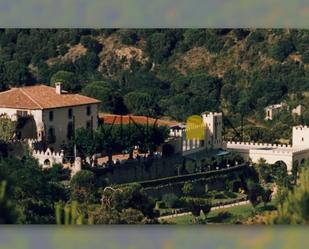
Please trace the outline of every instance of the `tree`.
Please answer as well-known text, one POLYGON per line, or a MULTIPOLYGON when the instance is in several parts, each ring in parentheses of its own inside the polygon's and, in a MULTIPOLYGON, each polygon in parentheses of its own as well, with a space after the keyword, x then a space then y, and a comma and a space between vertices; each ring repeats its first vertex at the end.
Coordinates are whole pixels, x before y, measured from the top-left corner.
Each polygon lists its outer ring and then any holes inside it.
POLYGON ((121 40, 123 44, 128 45, 135 45, 139 40, 139 38, 136 32, 136 30, 128 30, 121 32, 121 40))
POLYGON ((79 72, 81 74, 85 74, 87 77, 87 74, 94 74, 96 71, 100 63, 100 59, 96 53, 92 51, 87 51, 85 55, 81 56, 80 58, 75 61, 75 67, 76 67, 75 71, 79 72))
POLYGON ((5 160, 0 160, 0 179, 1 179, 7 182, 6 193, 5 197, 7 202, 17 211, 15 223, 32 224, 46 224, 55 223, 54 210, 54 203, 60 201, 65 201, 67 200, 64 187, 59 183, 57 184, 49 182, 46 177, 45 173, 39 166, 37 161, 33 158, 27 155, 23 159, 12 158, 8 158, 5 160))
POLYGON ((50 82, 51 86, 55 86, 55 83, 59 82, 62 83, 63 89, 67 91, 74 92, 78 91, 80 89, 80 85, 77 81, 75 74, 73 72, 63 71, 62 70, 52 75, 50 82))
POLYGON ((274 58, 275 60, 282 61, 291 53, 296 49, 290 39, 280 39, 276 44, 271 47, 270 46, 269 52, 270 56, 274 58))
POLYGON ((71 192, 71 199, 74 200, 78 201, 80 203, 90 203, 94 201, 95 199, 95 177, 93 173, 93 172, 86 170, 82 170, 78 172, 72 177, 72 178, 70 182, 71 192))
POLYGON ((237 40, 241 40, 245 38, 250 32, 250 31, 243 29, 234 29, 233 32, 235 36, 237 39, 237 40))
POLYGON ((10 204, 6 198, 6 188, 7 182, 5 181, 0 181, 0 224, 15 224, 17 220, 17 213, 14 206, 12 206, 12 204, 11 202, 10 204))
POLYGON ((20 86, 28 82, 30 79, 31 78, 26 65, 19 62, 15 60, 13 60, 4 63, 5 71, 5 76, 4 76, 8 84, 12 85, 13 86, 20 86))
POLYGON ((154 111, 155 104, 153 101, 152 97, 148 93, 135 91, 136 92, 131 92, 125 95, 124 98, 124 102, 130 112, 137 115, 141 115, 154 116, 155 114, 155 109, 154 111))
POLYGON ((191 174, 195 173, 196 169, 196 163, 193 161, 189 159, 185 161, 185 168, 188 173, 191 174))
POLYGON ((285 163, 281 161, 277 162, 271 166, 272 172, 272 174, 273 178, 278 186, 283 186, 288 187, 290 183, 288 180, 287 167, 285 163))
POLYGON ((185 182, 185 183, 182 188, 182 190, 183 194, 189 196, 193 194, 193 187, 192 183, 188 182, 185 182))
POLYGON ((208 200, 203 199, 199 198, 190 198, 186 200, 186 205, 195 217, 199 217, 201 213, 202 210, 203 212, 206 219, 207 214, 210 212, 211 208, 211 202, 208 200))
POLYGON ((309 169, 303 169, 300 174, 299 185, 295 186, 293 190, 290 190, 283 200, 281 204, 279 203, 278 207, 278 211, 272 212, 267 218, 267 223, 272 224, 309 224, 309 169))
POLYGON ((74 141, 78 152, 81 157, 84 158, 93 156, 99 149, 99 135, 97 131, 95 130, 88 129, 84 128, 81 128, 76 130, 74 141))
POLYGON ((99 42, 89 35, 85 36, 82 36, 80 40, 81 44, 89 50, 95 52, 95 53, 99 53, 102 49, 102 45, 99 42))
POLYGON ((106 187, 102 192, 102 197, 101 199, 103 208, 110 211, 114 210, 119 213, 126 209, 133 209, 138 210, 145 216, 151 219, 154 218, 154 214, 153 210, 155 206, 155 202, 150 198, 147 195, 140 185, 134 183, 121 188, 106 187))
POLYGON ((251 180, 250 179, 247 183, 247 192, 248 198, 254 209, 261 201, 262 196, 263 192, 263 189, 259 184, 254 182, 251 180))
POLYGON ((142 212, 139 210, 131 208, 129 208, 121 211, 120 216, 120 223, 127 224, 139 224, 143 222, 141 221, 145 218, 142 212))
POLYGON ((112 111, 113 106, 112 105, 113 96, 113 91, 107 82, 101 81, 97 81, 88 84, 83 88, 82 93, 87 96, 100 100, 102 102, 100 106, 100 110, 105 111, 112 111))
POLYGON ((272 194, 272 190, 270 189, 263 189, 262 194, 262 200, 264 204, 265 207, 267 204, 268 203, 271 201, 272 194))
POLYGON ((171 53, 177 41, 174 33, 172 32, 155 32, 147 39, 146 50, 154 60, 156 62, 160 63, 171 55, 171 53))
POLYGON ((167 193, 163 195, 162 200, 165 204, 165 206, 169 208, 173 208, 177 207, 178 202, 179 204, 179 199, 175 194, 171 193, 167 193))
POLYGON ((261 158, 258 162, 259 163, 255 164, 255 169, 256 169, 259 176, 260 182, 263 183, 267 183, 271 181, 272 180, 271 171, 271 165, 267 164, 265 159, 261 158))
POLYGON ((13 121, 6 116, 0 115, 0 142, 4 142, 6 143, 13 139, 15 135, 16 129, 16 122, 13 121))

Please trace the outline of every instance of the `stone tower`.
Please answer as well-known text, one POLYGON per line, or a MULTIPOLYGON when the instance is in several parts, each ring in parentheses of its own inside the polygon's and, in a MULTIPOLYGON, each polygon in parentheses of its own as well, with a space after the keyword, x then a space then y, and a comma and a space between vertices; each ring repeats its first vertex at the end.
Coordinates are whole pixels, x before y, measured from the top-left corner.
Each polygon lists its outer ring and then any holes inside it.
POLYGON ((201 114, 203 115, 202 116, 206 131, 205 134, 205 145, 206 149, 217 149, 222 148, 222 113, 210 112, 205 112, 201 114))

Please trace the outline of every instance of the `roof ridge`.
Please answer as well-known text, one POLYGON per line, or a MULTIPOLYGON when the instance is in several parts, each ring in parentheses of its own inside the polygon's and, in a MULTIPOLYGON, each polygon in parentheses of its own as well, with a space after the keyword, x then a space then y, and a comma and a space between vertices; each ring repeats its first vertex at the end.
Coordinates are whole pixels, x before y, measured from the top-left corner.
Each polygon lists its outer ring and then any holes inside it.
POLYGON ((24 94, 33 102, 37 105, 39 106, 39 108, 43 109, 43 107, 36 101, 27 93, 21 88, 20 87, 20 91, 24 94))

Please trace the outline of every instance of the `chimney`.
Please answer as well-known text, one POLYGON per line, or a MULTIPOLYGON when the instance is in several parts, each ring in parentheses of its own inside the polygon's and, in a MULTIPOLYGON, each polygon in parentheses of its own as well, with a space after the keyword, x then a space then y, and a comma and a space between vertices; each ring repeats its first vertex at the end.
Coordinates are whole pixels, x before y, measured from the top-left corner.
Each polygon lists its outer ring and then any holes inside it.
POLYGON ((61 95, 62 91, 62 83, 60 82, 56 82, 55 85, 56 89, 56 93, 60 95, 61 95))

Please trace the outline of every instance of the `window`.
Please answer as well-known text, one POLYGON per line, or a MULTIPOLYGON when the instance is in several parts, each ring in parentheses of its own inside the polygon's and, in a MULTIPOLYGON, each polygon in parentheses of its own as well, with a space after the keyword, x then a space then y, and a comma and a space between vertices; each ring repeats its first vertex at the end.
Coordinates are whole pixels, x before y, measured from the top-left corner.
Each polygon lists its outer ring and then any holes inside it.
POLYGON ((74 130, 73 123, 71 122, 69 122, 67 128, 67 137, 70 141, 73 137, 74 135, 74 130))
POLYGON ((304 137, 302 137, 302 143, 304 141, 304 137))
POLYGON ((53 111, 50 111, 49 114, 49 121, 53 121, 54 117, 54 115, 53 111))
POLYGON ((28 116, 28 112, 26 111, 17 110, 16 114, 18 114, 16 115, 20 117, 24 117, 28 116))
POLYGON ((87 106, 86 112, 87 110, 87 115, 90 116, 91 114, 91 106, 87 106))
POLYGON ((54 143, 56 142, 56 138, 54 128, 52 127, 51 126, 48 130, 48 135, 47 137, 48 143, 54 143))
POLYGON ((68 118, 71 119, 72 119, 73 115, 73 110, 71 107, 68 111, 68 118))

